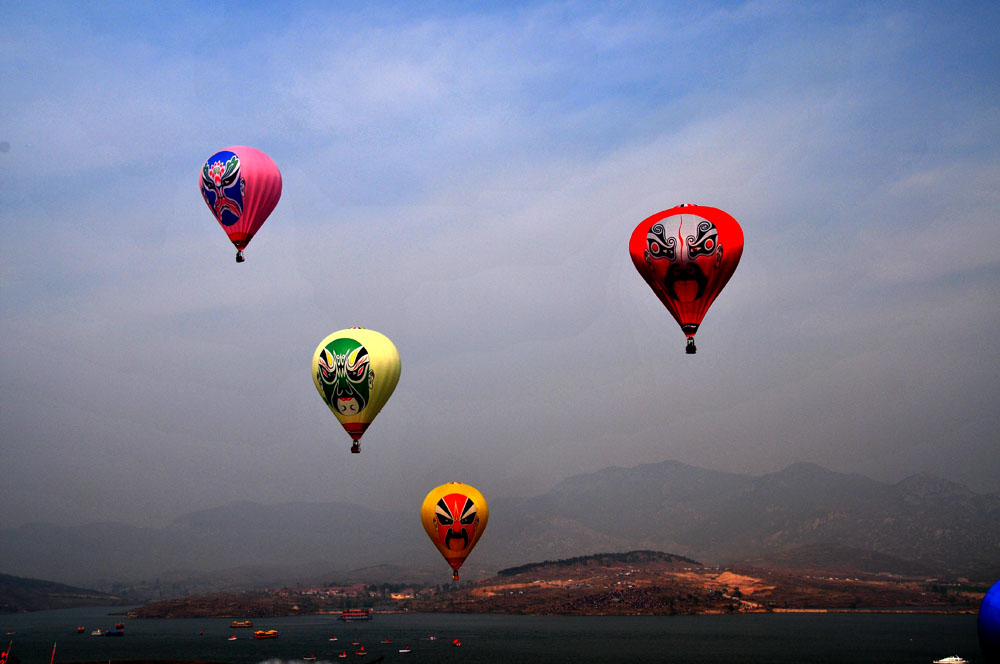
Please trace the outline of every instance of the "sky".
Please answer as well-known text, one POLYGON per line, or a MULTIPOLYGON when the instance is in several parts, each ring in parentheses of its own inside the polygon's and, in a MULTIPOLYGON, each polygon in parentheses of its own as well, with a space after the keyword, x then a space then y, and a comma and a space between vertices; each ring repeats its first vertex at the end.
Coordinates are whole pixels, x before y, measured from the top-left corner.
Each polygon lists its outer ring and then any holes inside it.
POLYGON ((536 495, 574 474, 672 460, 722 471, 760 475, 803 461, 892 483, 924 471, 984 492, 1000 492, 1000 218, 1000 5, 993 2, 759 2, 295 3, 2 3, 0 12, 0 528, 32 522, 163 525, 184 512, 234 502, 348 501, 382 509, 417 509, 429 489, 454 479, 475 485, 486 496, 536 495), (738 219, 746 236, 742 262, 698 331, 698 355, 685 355, 683 334, 632 266, 627 241, 639 221, 682 202, 719 207, 738 219), (403 362, 399 387, 363 438, 360 456, 311 384, 310 359, 325 335, 351 325, 375 329, 393 339, 403 362), (283 173, 283 196, 240 263, 198 191, 199 168, 210 155, 230 145, 251 145, 269 154, 283 173))

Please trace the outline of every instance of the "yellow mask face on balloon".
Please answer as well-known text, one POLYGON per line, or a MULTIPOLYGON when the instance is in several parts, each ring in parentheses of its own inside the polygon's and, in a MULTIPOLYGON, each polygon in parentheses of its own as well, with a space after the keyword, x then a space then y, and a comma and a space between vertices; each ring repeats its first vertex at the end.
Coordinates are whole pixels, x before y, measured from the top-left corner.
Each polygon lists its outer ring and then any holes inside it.
POLYGON ((380 333, 362 328, 351 328, 338 331, 326 337, 319 345, 313 355, 312 372, 314 383, 321 396, 356 444, 351 451, 359 451, 359 440, 395 390, 400 374, 400 362, 397 349, 389 339, 380 333))
POLYGON ((459 482, 451 482, 435 488, 426 497, 421 508, 421 520, 426 533, 455 572, 453 577, 458 580, 458 570, 481 537, 489 519, 489 510, 485 499, 479 491, 473 487, 459 482))

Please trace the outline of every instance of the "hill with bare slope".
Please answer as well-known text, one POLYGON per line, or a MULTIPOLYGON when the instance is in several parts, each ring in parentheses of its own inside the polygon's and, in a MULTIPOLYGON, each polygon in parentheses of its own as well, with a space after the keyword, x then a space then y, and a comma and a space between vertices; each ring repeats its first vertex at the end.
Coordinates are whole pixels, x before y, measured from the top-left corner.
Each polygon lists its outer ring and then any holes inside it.
POLYGON ((638 551, 615 554, 604 554, 526 565, 502 571, 494 577, 411 603, 410 608, 421 611, 508 613, 540 615, 652 615, 790 611, 873 610, 914 610, 963 611, 972 610, 981 600, 983 594, 939 587, 924 579, 906 579, 874 574, 839 575, 827 572, 807 572, 746 566, 707 566, 683 557, 652 551, 638 551))
POLYGON ((110 606, 122 603, 120 597, 97 591, 36 579, 18 577, 0 573, 0 613, 17 613, 31 611, 102 605, 110 606))

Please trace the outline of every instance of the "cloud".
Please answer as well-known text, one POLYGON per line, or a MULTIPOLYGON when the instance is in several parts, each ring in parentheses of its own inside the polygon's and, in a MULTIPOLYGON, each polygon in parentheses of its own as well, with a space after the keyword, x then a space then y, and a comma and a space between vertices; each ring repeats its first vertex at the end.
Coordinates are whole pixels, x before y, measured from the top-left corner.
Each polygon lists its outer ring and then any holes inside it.
POLYGON ((1 155, 2 289, 4 464, 15 471, 0 495, 18 518, 80 519, 123 494, 121 518, 146 520, 229 500, 367 499, 379 506, 406 506, 432 482, 466 478, 490 495, 539 490, 572 473, 671 458, 724 470, 766 472, 802 459, 889 479, 936 468, 978 488, 996 490, 997 466, 985 443, 995 426, 996 346, 983 332, 997 327, 997 134, 991 97, 997 75, 977 63, 994 48, 977 24, 984 10, 974 6, 941 27, 947 35, 967 30, 958 56, 920 22, 928 6, 860 10, 844 4, 816 13, 780 3, 745 3, 712 11, 529 5, 509 10, 413 13, 386 6, 327 14, 302 6, 271 21, 254 9, 243 20, 260 28, 253 50, 220 52, 198 10, 186 10, 155 33, 70 13, 53 25, 17 16, 20 37, 2 47, 15 94, 3 102, 11 151, 1 155), (626 251, 630 231, 644 217, 684 201, 719 206, 741 221, 748 241, 739 270, 706 319, 695 358, 683 355, 683 335, 633 270, 626 251), (400 386, 356 456, 306 376, 312 349, 329 331, 355 324, 392 337, 404 358, 400 386), (196 190, 197 167, 215 149, 244 142, 265 149, 283 170, 284 196, 239 265, 196 190), (65 58, 37 46, 46 33, 63 40, 65 58), (194 37, 156 35, 196 24, 194 37), (29 478, 49 476, 45 497, 29 478), (18 69, 37 56, 38 76, 18 69))

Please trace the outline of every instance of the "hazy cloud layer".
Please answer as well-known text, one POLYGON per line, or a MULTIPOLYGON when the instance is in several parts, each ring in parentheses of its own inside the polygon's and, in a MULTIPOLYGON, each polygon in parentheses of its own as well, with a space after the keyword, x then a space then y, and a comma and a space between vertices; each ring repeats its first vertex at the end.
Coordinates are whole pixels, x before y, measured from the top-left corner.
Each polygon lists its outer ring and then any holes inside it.
POLYGON ((477 485, 487 497, 542 490, 569 474, 672 458, 725 471, 763 473, 802 460, 891 481, 924 470, 988 491, 1000 490, 997 444, 1000 301, 1000 127, 994 4, 836 4, 819 9, 777 1, 630 8, 528 3, 507 10, 423 12, 392 3, 339 12, 307 3, 277 13, 264 5, 212 14, 199 5, 96 8, 7 4, 0 11, 0 137, 11 149, 0 153, 2 430, 0 497, 5 527, 33 520, 163 522, 185 510, 237 500, 346 500, 416 510, 427 489, 454 478, 477 485), (626 240, 642 218, 683 201, 714 205, 735 215, 747 236, 742 264, 699 332, 699 355, 683 355, 683 335, 631 266, 626 240), (364 439, 363 455, 348 455, 349 440, 314 391, 307 367, 314 347, 330 331, 356 324, 380 330, 396 342, 404 367, 397 392, 364 439), (272 156, 283 172, 284 196, 240 264, 197 192, 197 169, 213 151, 232 144, 254 145, 272 156))

